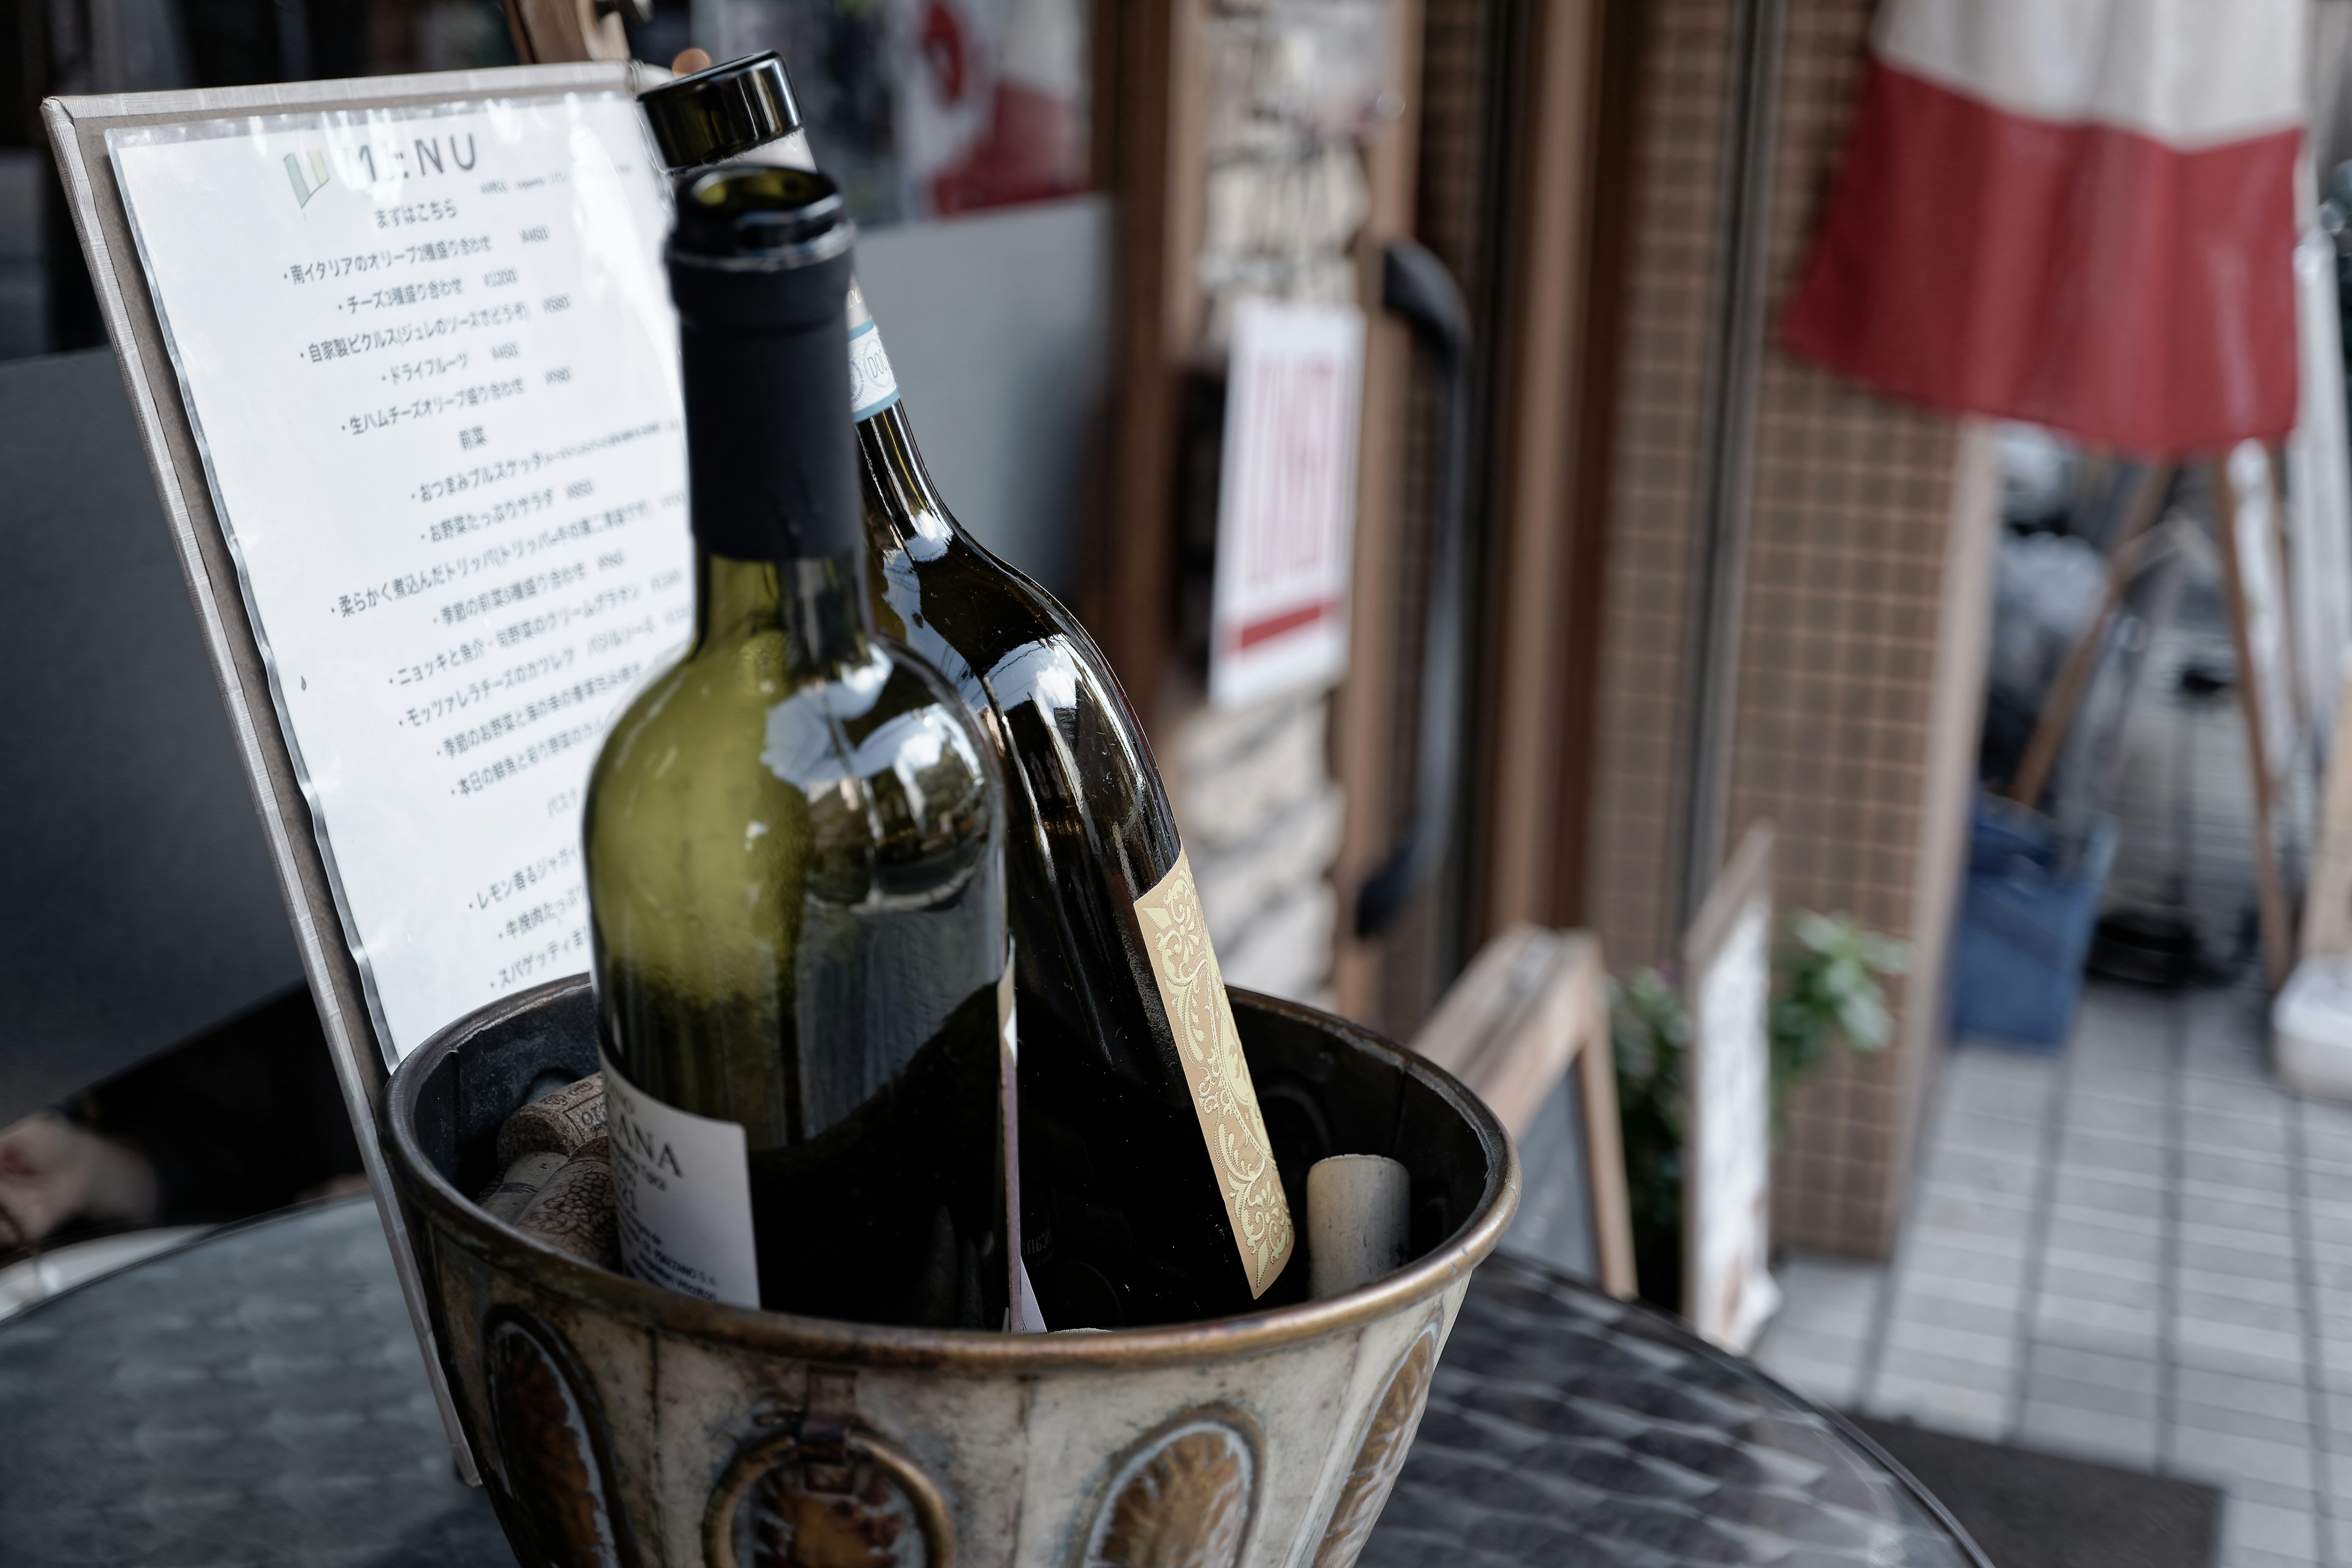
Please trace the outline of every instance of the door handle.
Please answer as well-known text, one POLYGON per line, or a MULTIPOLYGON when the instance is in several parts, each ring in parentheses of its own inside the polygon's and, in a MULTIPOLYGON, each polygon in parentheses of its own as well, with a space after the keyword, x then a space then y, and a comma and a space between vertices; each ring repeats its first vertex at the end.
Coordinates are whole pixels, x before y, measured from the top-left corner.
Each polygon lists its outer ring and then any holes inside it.
POLYGON ((1383 249, 1382 307, 1405 321, 1432 358, 1438 375, 1440 437, 1436 468, 1435 550, 1425 613, 1413 813, 1385 859, 1359 889, 1355 917, 1356 934, 1370 938, 1386 931, 1442 864, 1451 842, 1459 771, 1468 563, 1466 502, 1470 431, 1470 318, 1461 292, 1442 261, 1416 240, 1394 239, 1383 249))

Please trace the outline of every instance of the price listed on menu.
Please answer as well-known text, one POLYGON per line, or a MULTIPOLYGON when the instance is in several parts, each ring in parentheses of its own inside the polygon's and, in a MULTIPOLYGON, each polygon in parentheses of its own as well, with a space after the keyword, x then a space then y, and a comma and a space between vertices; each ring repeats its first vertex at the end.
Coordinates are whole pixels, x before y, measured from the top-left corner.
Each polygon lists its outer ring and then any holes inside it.
POLYGON ((614 91, 383 111, 266 116, 110 132, 107 142, 286 731, 386 1052, 395 1061, 443 1026, 505 994, 589 966, 578 837, 583 785, 609 720, 688 634, 692 602, 677 332, 659 254, 669 216, 630 98, 614 91))

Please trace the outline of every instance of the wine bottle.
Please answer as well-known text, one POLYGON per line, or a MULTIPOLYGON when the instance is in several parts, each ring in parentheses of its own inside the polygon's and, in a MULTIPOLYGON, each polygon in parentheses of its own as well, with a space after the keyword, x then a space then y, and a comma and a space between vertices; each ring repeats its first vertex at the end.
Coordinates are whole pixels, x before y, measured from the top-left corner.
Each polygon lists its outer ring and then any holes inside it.
POLYGON ((681 192, 668 268, 680 318, 696 577, 695 626, 685 654, 628 704, 592 770, 583 829, 592 948, 624 1265, 636 1277, 735 1304, 876 1322, 997 1328, 1006 1321, 1019 1234, 1007 1211, 1009 982, 1003 887, 1002 787, 993 757, 950 684, 870 626, 844 312, 853 231, 833 182, 815 173, 752 167, 708 174, 681 192))
MULTIPOLYGON (((854 415, 857 422, 874 614, 879 625, 943 671, 979 720, 1006 776, 1008 891, 1018 1005, 1019 1188, 1024 1258, 1047 1327, 1111 1327, 1238 1314, 1263 1301, 1296 1248, 1288 1205, 1170 805, 1142 731, 1108 662, 1074 616, 1045 590, 981 546, 953 518, 929 475, 875 324, 854 285, 848 296, 854 415)), ((642 95, 662 154, 674 170, 740 156, 758 146, 797 164, 810 162, 782 64, 765 55, 714 68, 642 95)))
POLYGON ((1008 775, 1008 902, 1016 953, 1025 1258, 1045 1321, 1055 1327, 1145 1324, 1244 1312, 1276 1283, 1295 1247, 1288 1206, 1171 809, 1142 730, 1107 661, 1074 616, 1044 589, 972 540, 944 505, 919 451, 902 399, 859 422, 877 621, 940 667, 984 721, 1008 775))

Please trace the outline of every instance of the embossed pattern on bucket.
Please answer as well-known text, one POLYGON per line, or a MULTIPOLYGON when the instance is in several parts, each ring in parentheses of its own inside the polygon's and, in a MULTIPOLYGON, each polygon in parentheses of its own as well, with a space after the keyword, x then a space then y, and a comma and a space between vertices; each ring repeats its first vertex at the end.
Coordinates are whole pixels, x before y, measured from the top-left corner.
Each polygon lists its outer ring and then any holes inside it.
POLYGON ((1234 1319, 1103 1333, 1018 1336, 851 1324, 748 1310, 669 1293, 593 1268, 484 1215, 462 1195, 495 1174, 497 1127, 541 1072, 594 1069, 594 1016, 584 979, 550 984, 460 1021, 404 1063, 383 1101, 388 1150, 425 1267, 439 1353, 503 1526, 524 1564, 629 1568, 934 1568, 1001 1563, 1034 1568, 1350 1568, 1402 1468, 1471 1270, 1500 1237, 1517 1203, 1517 1158, 1485 1106, 1446 1075, 1366 1031, 1303 1007, 1234 993, 1235 1018, 1260 1093, 1283 1106, 1276 1151, 1287 1173, 1334 1152, 1389 1154, 1412 1173, 1413 1233, 1405 1268, 1353 1293, 1234 1319))

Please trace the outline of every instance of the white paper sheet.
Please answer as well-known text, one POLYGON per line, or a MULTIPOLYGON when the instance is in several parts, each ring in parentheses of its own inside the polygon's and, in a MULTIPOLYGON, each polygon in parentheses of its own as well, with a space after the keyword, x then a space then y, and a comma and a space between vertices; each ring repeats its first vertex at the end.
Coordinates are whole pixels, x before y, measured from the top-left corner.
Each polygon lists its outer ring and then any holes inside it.
POLYGON ((1348 654, 1364 319, 1356 308, 1249 298, 1237 302, 1233 321, 1218 526, 1210 678, 1212 701, 1221 708, 1241 708, 1336 683, 1345 671, 1348 654))
POLYGON ((676 324, 660 261, 667 201, 630 98, 616 91, 409 110, 265 117, 109 133, 109 144, 284 721, 388 1058, 395 1062, 443 1026, 505 994, 588 967, 578 836, 582 789, 609 719, 686 636, 692 605, 676 324))

